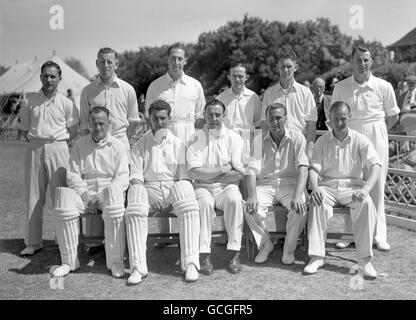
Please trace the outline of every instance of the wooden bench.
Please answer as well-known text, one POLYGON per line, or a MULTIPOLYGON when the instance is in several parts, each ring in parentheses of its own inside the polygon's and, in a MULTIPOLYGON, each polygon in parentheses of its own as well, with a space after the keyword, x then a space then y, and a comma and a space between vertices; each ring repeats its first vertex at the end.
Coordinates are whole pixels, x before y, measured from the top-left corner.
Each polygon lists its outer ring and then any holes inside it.
MULTIPOLYGON (((80 228, 79 240, 79 244, 103 244, 104 236, 104 223, 101 214, 90 214, 82 213, 79 218, 80 228), (91 219, 91 223, 102 225, 98 227, 99 233, 88 236, 86 236, 83 229, 87 224, 86 219, 91 219)), ((147 242, 150 246, 150 244, 164 243, 171 244, 179 244, 179 233, 175 233, 149 233, 147 238, 147 242)), ((169 213, 161 213, 160 211, 156 211, 149 214, 148 218, 177 218, 177 216, 171 212, 169 213)), ((225 229, 221 230, 214 230, 212 233, 212 240, 226 239, 227 235, 225 229)), ((223 217, 223 211, 215 209, 216 217, 223 217)))
MULTIPOLYGON (((269 231, 270 237, 272 241, 280 239, 285 238, 286 234, 286 226, 288 210, 284 207, 279 205, 269 207, 268 214, 273 214, 276 226, 276 230, 272 231, 269 231)), ((250 229, 245 222, 244 230, 246 246, 247 256, 249 260, 254 260, 254 259, 258 252, 256 243, 252 233, 250 229)), ((307 231, 308 227, 306 221, 305 227, 300 237, 301 247, 304 252, 305 258, 304 257, 306 263, 309 259, 308 254, 308 238, 307 231)), ((353 233, 335 232, 328 232, 327 235, 327 239, 341 239, 353 241, 353 233)), ((333 212, 334 216, 336 214, 343 215, 350 214, 350 211, 348 207, 334 207, 333 212)))

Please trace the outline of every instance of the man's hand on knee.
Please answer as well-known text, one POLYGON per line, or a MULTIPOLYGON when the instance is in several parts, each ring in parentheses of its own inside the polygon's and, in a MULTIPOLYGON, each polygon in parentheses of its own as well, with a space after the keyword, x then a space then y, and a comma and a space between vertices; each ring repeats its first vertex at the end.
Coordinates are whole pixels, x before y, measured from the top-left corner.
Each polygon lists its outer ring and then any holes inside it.
POLYGON ((369 197, 369 191, 365 188, 361 188, 363 189, 357 189, 353 191, 352 196, 352 200, 354 200, 363 201, 368 195, 369 197))
POLYGON ((316 205, 322 205, 322 203, 324 195, 321 189, 319 187, 314 189, 313 188, 311 195, 311 201, 316 205))
POLYGON ((302 198, 301 196, 297 196, 295 195, 291 201, 290 205, 291 209, 295 211, 297 214, 301 215, 305 215, 307 211, 307 207, 305 202, 302 198))

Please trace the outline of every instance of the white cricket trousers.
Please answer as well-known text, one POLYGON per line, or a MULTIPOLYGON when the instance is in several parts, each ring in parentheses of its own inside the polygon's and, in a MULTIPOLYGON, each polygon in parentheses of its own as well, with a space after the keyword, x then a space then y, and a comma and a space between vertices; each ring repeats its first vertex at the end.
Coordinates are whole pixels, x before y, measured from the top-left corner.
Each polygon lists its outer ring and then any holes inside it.
POLYGON ((237 185, 233 184, 224 185, 220 183, 214 183, 212 184, 197 184, 194 186, 196 196, 200 210, 200 221, 201 225, 200 232, 200 243, 199 245, 200 253, 211 253, 211 246, 212 230, 215 220, 216 214, 214 209, 216 208, 224 212, 224 221, 225 227, 228 237, 227 250, 240 251, 242 238, 244 218, 243 217, 243 202, 241 193, 237 185))
POLYGON ((324 186, 318 187, 323 191, 324 195, 323 204, 318 206, 311 202, 311 206, 308 223, 308 233, 309 247, 308 254, 311 256, 325 257, 325 244, 329 219, 333 216, 333 206, 340 205, 346 206, 350 208, 350 214, 352 221, 352 229, 357 250, 357 255, 359 259, 373 256, 372 246, 377 216, 376 210, 371 198, 368 195, 363 201, 352 201, 352 193, 355 188, 341 188, 337 189, 324 186))
POLYGON ((30 141, 26 151, 25 164, 25 179, 27 198, 27 205, 28 207, 25 226, 25 246, 33 246, 42 245, 43 223, 43 211, 46 200, 46 191, 49 184, 51 198, 53 203, 55 203, 55 189, 58 187, 66 187, 66 171, 69 161, 69 152, 67 142, 65 141, 48 142, 44 140, 35 139, 30 141))
MULTIPOLYGON (((388 134, 385 122, 383 121, 378 121, 368 122, 353 120, 355 121, 350 121, 349 127, 363 134, 370 139, 382 163, 382 166, 379 178, 370 192, 370 195, 377 211, 377 218, 375 234, 375 242, 378 243, 387 242, 387 231, 384 200, 385 188, 385 183, 387 175, 389 159, 388 142, 388 134)), ((351 231, 351 220, 349 216, 345 216, 346 230, 351 231)), ((365 168, 364 171, 363 178, 366 179, 369 173, 365 168)))
MULTIPOLYGON (((293 197, 296 185, 293 184, 289 185, 281 185, 277 187, 269 185, 262 185, 256 186, 257 198, 259 205, 258 213, 250 214, 245 211, 245 218, 247 223, 251 230, 257 245, 260 250, 264 243, 270 239, 270 236, 265 223, 266 215, 269 207, 279 203, 289 210, 287 218, 284 251, 288 253, 292 253, 295 252, 297 240, 305 225, 307 217, 306 214, 302 216, 290 209, 290 203, 293 197)), ((306 196, 304 192, 302 197, 305 202, 306 196)), ((276 220, 276 228, 280 228, 282 226, 277 226, 277 218, 276 220)))

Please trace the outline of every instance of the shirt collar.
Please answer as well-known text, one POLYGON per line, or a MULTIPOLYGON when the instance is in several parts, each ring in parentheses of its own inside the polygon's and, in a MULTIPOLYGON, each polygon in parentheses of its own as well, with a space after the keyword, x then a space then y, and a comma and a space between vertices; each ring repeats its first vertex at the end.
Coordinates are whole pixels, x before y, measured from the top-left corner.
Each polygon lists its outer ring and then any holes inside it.
MULTIPOLYGON (((182 83, 183 84, 187 85, 188 83, 188 79, 187 75, 183 72, 182 76, 178 81, 182 83)), ((170 82, 170 84, 174 83, 174 81, 171 77, 167 71, 166 76, 169 84, 170 82)))
POLYGON ((331 130, 328 132, 329 136, 329 141, 334 142, 340 142, 342 144, 349 142, 351 139, 351 131, 352 130, 348 129, 347 135, 345 139, 341 142, 337 139, 335 137, 333 133, 333 130, 331 130))
POLYGON ((50 98, 46 97, 42 89, 40 89, 39 92, 43 98, 47 101, 51 103, 54 103, 57 95, 59 93, 57 92, 50 98))
POLYGON ((95 140, 92 135, 92 133, 90 133, 90 141, 95 145, 98 147, 101 147, 107 145, 111 146, 110 135, 111 137, 110 133, 107 132, 107 134, 105 138, 99 141, 95 141, 95 140))
POLYGON ((153 134, 152 129, 150 129, 144 134, 147 135, 148 135, 150 139, 151 139, 154 144, 159 145, 165 142, 166 143, 171 144, 173 141, 173 133, 168 129, 167 128, 167 133, 165 139, 162 140, 164 141, 159 142, 156 140, 153 134))
POLYGON ((367 81, 366 80, 363 84, 359 84, 355 79, 353 74, 351 77, 351 83, 361 87, 365 86, 373 90, 375 90, 375 80, 376 80, 374 76, 373 76, 371 72, 370 71, 370 75, 367 81))
MULTIPOLYGON (((216 138, 225 137, 227 134, 228 129, 224 124, 223 122, 222 125, 222 126, 217 136, 210 135, 216 138)), ((203 129, 207 136, 209 135, 209 131, 207 127, 207 125, 205 125, 203 129)))
MULTIPOLYGON (((100 76, 97 76, 96 82, 97 86, 101 84, 101 85, 106 86, 108 86, 101 80, 100 76)), ((114 83, 118 85, 119 85, 118 83, 119 79, 115 73, 114 75, 114 79, 110 86, 111 87, 112 87, 114 83)))
POLYGON ((244 87, 240 95, 237 96, 233 91, 231 86, 228 90, 227 88, 227 93, 229 96, 238 97, 245 96, 249 96, 250 94, 250 93, 246 87, 244 85, 244 87))
MULTIPOLYGON (((291 140, 292 138, 291 134, 290 129, 285 128, 284 136, 282 138, 280 142, 280 146, 283 146, 286 142, 287 141, 291 140)), ((275 143, 271 135, 270 130, 268 130, 263 140, 270 140, 274 145, 275 143)))
POLYGON ((284 91, 289 89, 288 93, 289 92, 297 92, 298 88, 300 84, 296 82, 296 81, 294 78, 293 84, 288 89, 284 89, 281 85, 280 81, 278 81, 277 85, 277 89, 280 91, 284 91))

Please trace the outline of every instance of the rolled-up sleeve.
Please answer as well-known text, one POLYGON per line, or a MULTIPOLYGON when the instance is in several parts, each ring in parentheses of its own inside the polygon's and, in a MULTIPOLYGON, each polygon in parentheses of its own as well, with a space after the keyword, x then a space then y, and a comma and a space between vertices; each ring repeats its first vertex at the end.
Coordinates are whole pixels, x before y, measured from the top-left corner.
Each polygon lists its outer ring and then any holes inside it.
POLYGON ((382 166, 382 162, 379 157, 374 147, 372 142, 367 138, 363 135, 360 140, 360 149, 361 157, 363 161, 363 165, 368 169, 369 169, 374 165, 378 165, 382 166))
POLYGON ((388 82, 384 93, 383 102, 386 114, 387 117, 392 116, 393 116, 400 113, 400 110, 397 104, 397 103, 394 91, 392 85, 388 82))
POLYGON ((324 153, 323 146, 323 140, 321 136, 316 142, 314 146, 312 157, 310 160, 309 169, 311 169, 315 171, 319 174, 320 174, 323 167, 323 151, 324 153))
POLYGON ((303 135, 298 135, 295 139, 294 141, 295 161, 296 168, 299 168, 299 166, 304 166, 309 167, 309 162, 308 158, 306 154, 306 140, 303 135))
POLYGON ((131 122, 139 122, 140 120, 138 106, 137 98, 136 93, 133 87, 129 87, 127 93, 127 99, 128 117, 128 121, 131 122))
POLYGON ((73 102, 68 99, 66 106, 65 104, 65 108, 66 124, 67 128, 69 128, 73 126, 78 124, 80 114, 79 116, 79 114, 78 110, 73 102))
POLYGON ((198 89, 198 97, 196 102, 195 111, 195 117, 196 119, 201 118, 203 118, 203 111, 206 103, 204 94, 202 86, 199 82, 197 83, 198 89))
POLYGON ((31 109, 29 104, 28 101, 26 101, 20 111, 20 129, 24 131, 29 131, 30 129, 30 119, 31 109))
POLYGON ((80 163, 81 163, 79 146, 76 142, 70 154, 69 164, 66 177, 68 187, 74 189, 77 194, 81 196, 85 191, 88 191, 87 187, 87 183, 81 178, 80 163))
POLYGON ((130 175, 130 180, 137 179, 143 182, 144 182, 143 168, 144 164, 143 157, 143 152, 141 152, 139 145, 140 140, 132 147, 131 152, 130 175))
POLYGON ((124 145, 120 144, 116 149, 115 156, 116 154, 115 161, 115 169, 112 182, 119 185, 123 188, 124 192, 128 188, 129 184, 129 164, 127 152, 125 152, 124 145))
POLYGON ((88 121, 89 111, 88 92, 88 87, 84 87, 84 88, 81 93, 80 102, 80 127, 82 130, 87 129, 89 128, 88 121))
POLYGON ((306 112, 305 115, 305 121, 317 121, 317 110, 315 101, 312 93, 309 89, 305 89, 305 96, 304 100, 306 112))
POLYGON ((186 160, 188 165, 188 169, 203 167, 203 151, 206 145, 206 138, 205 134, 203 130, 198 130, 198 131, 194 133, 189 142, 186 154, 186 160))

